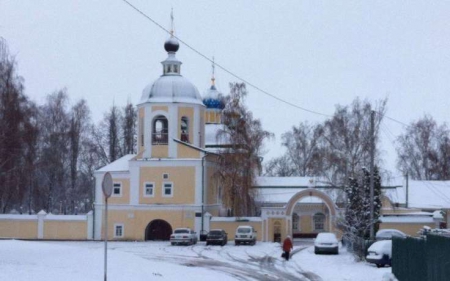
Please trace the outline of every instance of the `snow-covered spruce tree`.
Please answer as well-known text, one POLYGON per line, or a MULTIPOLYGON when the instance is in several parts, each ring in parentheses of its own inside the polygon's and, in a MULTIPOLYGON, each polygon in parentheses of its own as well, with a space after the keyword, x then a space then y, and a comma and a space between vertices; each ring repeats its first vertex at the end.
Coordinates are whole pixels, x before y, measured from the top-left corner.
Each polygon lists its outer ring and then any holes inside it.
POLYGON ((358 256, 362 258, 364 255, 364 240, 368 238, 370 234, 370 228, 372 223, 376 225, 380 214, 381 204, 381 181, 377 167, 375 167, 374 172, 374 218, 371 222, 370 215, 371 208, 370 195, 370 173, 367 169, 363 168, 362 173, 358 178, 349 178, 349 185, 345 187, 345 191, 347 199, 346 211, 344 220, 339 223, 344 232, 344 239, 348 246, 349 250, 354 252, 358 256))
POLYGON ((345 191, 347 199, 347 203, 346 208, 345 217, 344 221, 341 222, 341 226, 344 231, 344 238, 345 242, 353 243, 354 238, 358 236, 359 222, 359 215, 362 209, 361 200, 361 190, 359 187, 358 180, 355 178, 349 178, 349 185, 345 187, 345 191))

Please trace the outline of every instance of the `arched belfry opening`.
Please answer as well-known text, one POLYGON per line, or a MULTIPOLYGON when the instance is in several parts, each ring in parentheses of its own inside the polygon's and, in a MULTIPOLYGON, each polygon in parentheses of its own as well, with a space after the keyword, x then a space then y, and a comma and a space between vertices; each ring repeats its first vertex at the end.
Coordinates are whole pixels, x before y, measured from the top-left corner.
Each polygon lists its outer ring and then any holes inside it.
POLYGON ((152 132, 152 144, 160 145, 169 143, 168 142, 168 121, 166 117, 161 115, 155 117, 153 121, 152 132))
POLYGON ((166 241, 170 240, 170 236, 172 233, 172 228, 170 224, 164 220, 158 219, 151 221, 147 226, 145 232, 145 240, 153 240, 166 241))

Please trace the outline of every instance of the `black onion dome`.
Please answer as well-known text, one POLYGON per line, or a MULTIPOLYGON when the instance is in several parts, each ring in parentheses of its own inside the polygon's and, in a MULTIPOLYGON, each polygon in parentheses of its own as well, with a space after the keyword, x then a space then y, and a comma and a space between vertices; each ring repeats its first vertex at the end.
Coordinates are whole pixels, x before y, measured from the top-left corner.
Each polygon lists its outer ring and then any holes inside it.
POLYGON ((177 52, 179 48, 179 44, 178 40, 174 37, 171 37, 165 42, 164 47, 167 52, 173 52, 173 53, 177 52))

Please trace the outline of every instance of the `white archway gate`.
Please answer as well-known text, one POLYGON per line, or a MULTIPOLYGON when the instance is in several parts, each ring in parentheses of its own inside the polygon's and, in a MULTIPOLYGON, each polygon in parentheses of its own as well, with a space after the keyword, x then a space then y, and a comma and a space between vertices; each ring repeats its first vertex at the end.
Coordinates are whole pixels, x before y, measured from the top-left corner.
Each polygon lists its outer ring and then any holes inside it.
POLYGON ((264 229, 263 238, 264 241, 274 241, 274 232, 275 222, 278 227, 278 223, 281 220, 285 222, 281 224, 284 226, 281 232, 283 237, 287 235, 292 236, 292 217, 294 210, 295 205, 303 198, 308 197, 316 197, 322 200, 327 207, 329 212, 329 228, 332 233, 335 229, 334 223, 337 212, 337 207, 331 198, 325 193, 314 188, 309 188, 294 194, 284 207, 262 207, 261 212, 261 216, 263 220, 264 229))

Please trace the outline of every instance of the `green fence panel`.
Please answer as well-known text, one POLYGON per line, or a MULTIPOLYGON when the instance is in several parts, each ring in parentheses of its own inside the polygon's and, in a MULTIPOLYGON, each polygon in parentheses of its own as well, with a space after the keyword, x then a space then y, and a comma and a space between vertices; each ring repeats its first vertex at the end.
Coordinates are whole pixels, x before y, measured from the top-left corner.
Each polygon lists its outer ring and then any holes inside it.
POLYGON ((427 267, 426 242, 424 239, 410 238, 393 238, 392 255, 392 271, 399 281, 423 281, 427 280, 427 267))
POLYGON ((427 237, 427 245, 426 249, 427 261, 427 266, 428 272, 426 280, 433 281, 446 281, 450 280, 450 237, 441 236, 429 234, 427 237))

